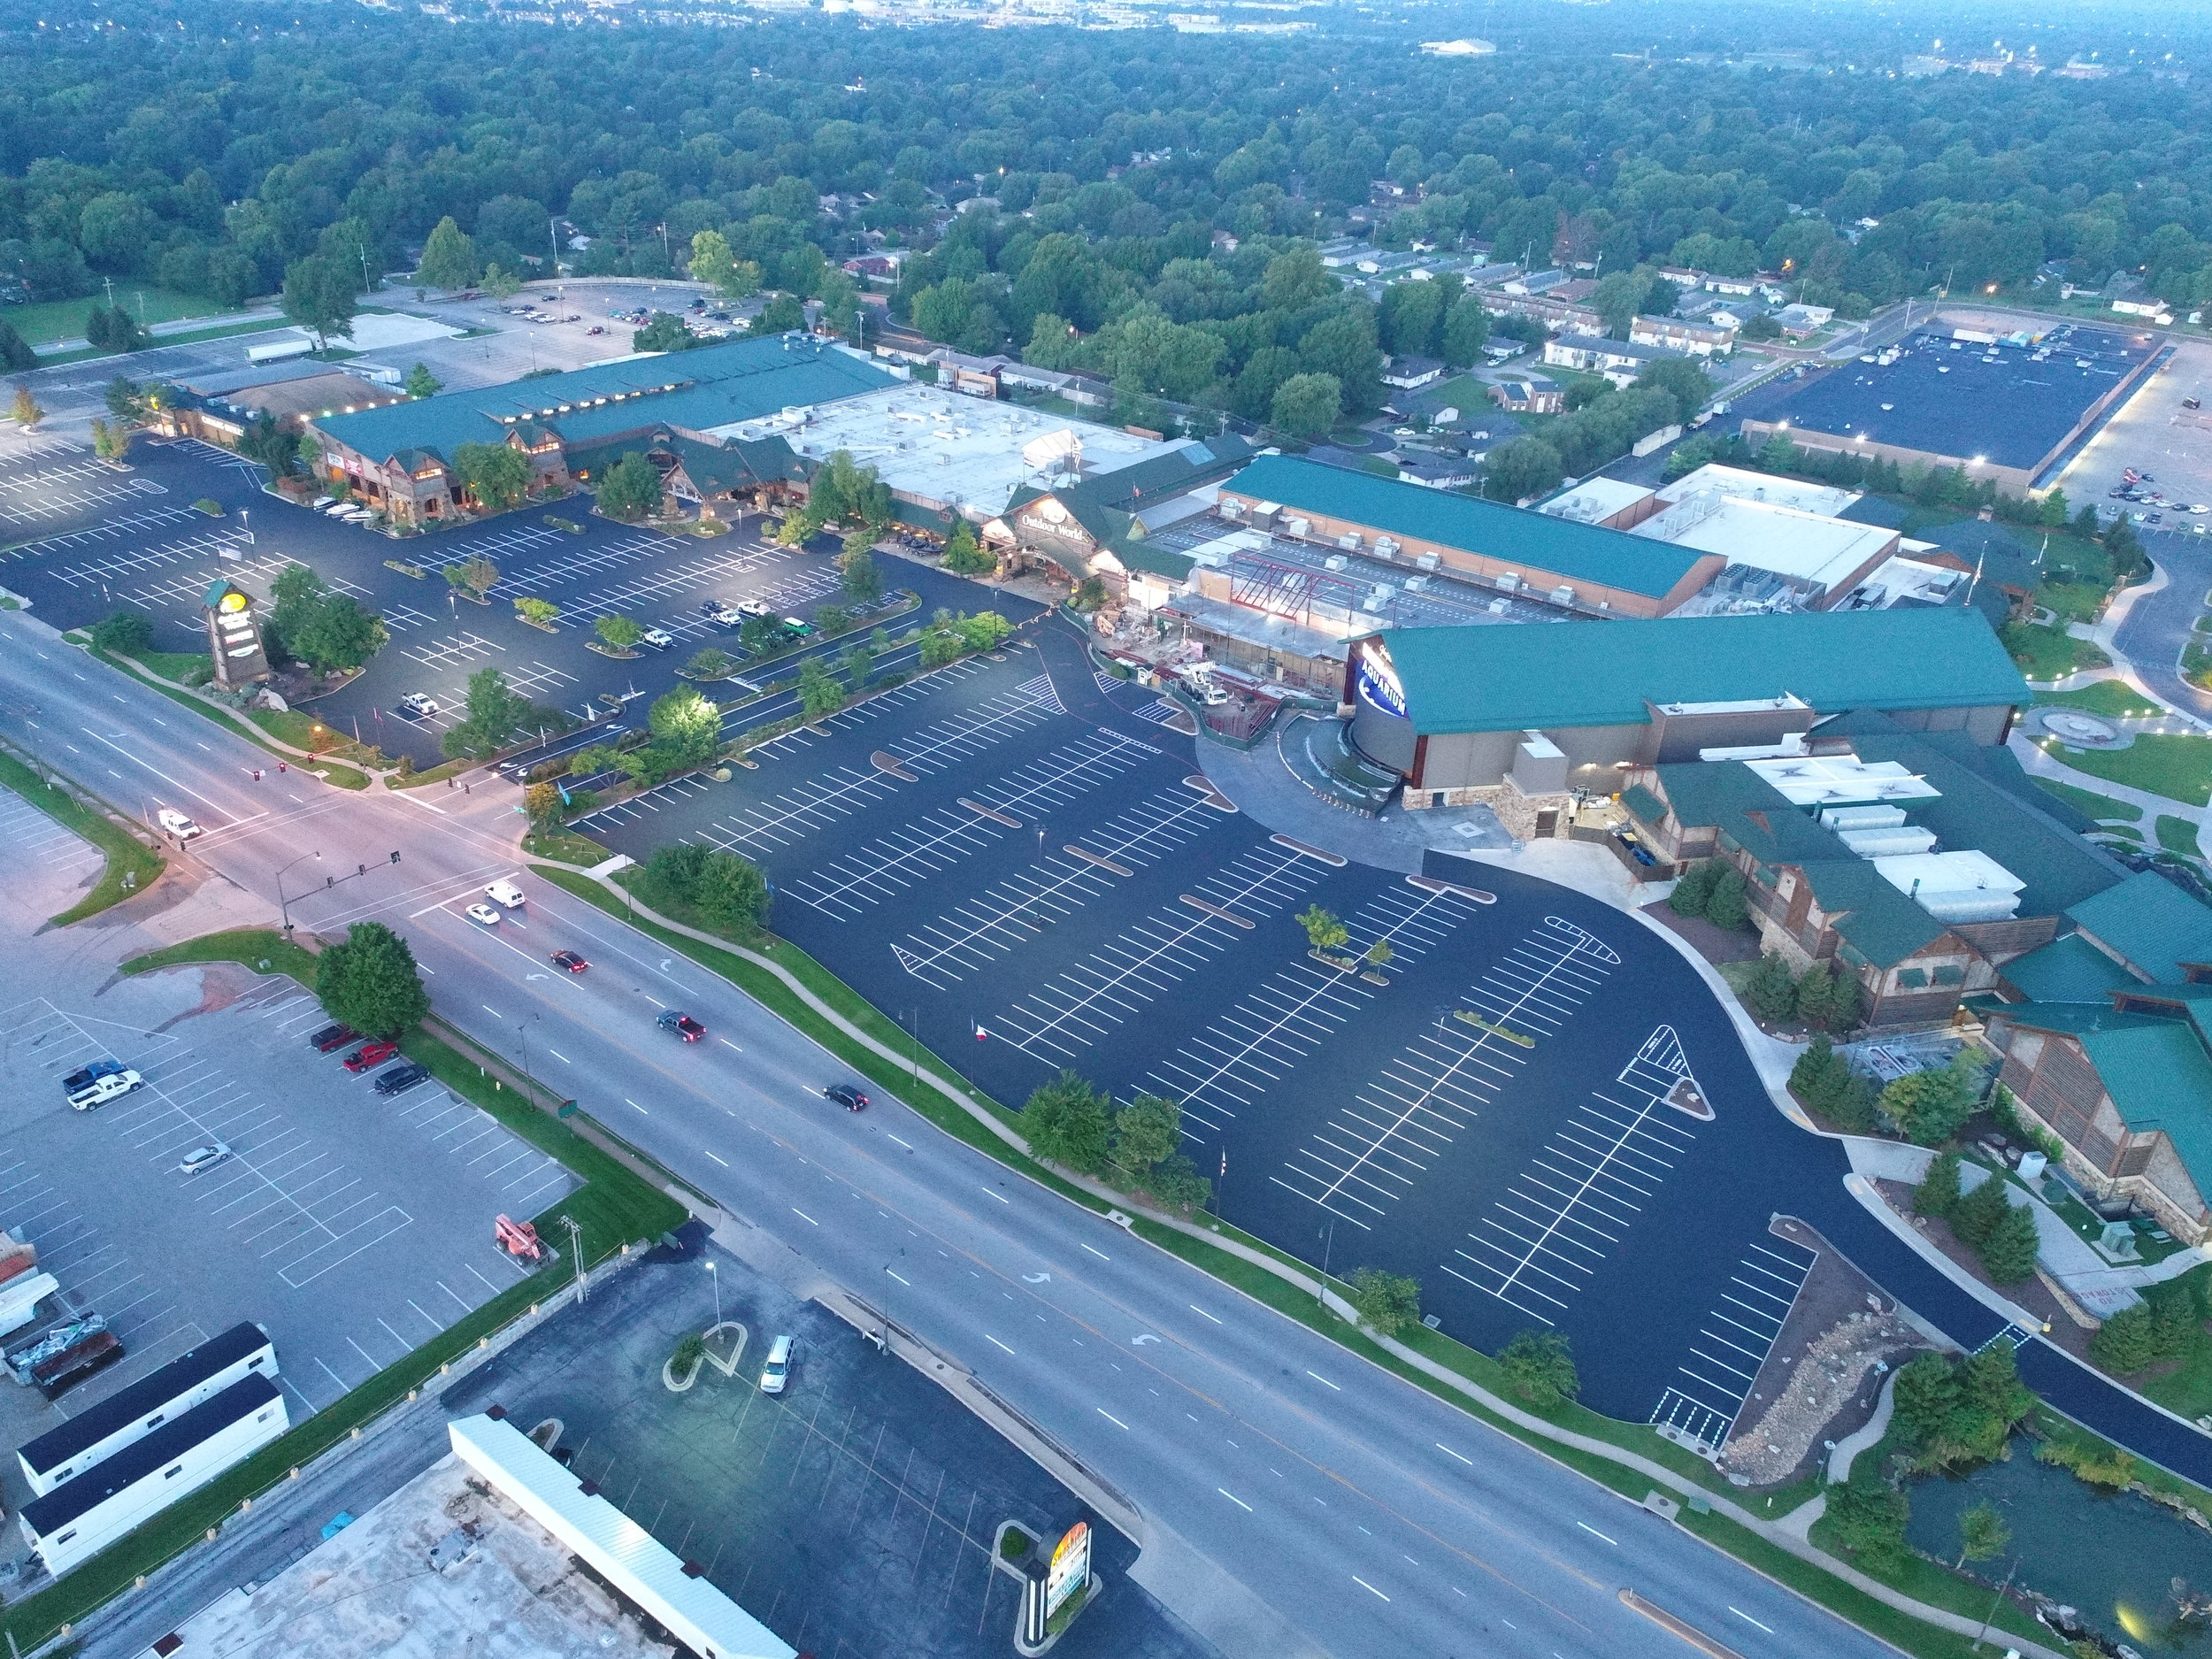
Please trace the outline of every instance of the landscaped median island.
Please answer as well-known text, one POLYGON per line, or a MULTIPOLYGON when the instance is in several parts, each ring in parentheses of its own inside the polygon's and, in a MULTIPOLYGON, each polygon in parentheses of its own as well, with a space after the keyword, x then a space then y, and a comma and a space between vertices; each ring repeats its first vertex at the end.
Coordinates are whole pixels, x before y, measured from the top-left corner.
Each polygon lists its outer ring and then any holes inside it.
MULTIPOLYGON (((534 872, 716 972, 941 1128, 1094 1213, 1124 1212, 1137 1235, 1634 1502, 1670 1487, 1686 1502, 1678 1524, 1842 1617, 1922 1659, 1971 1659, 1973 1640, 1881 1598, 1907 1595, 1882 1573, 1816 1552, 1772 1525, 1824 1491, 1817 1474, 1760 1494, 1739 1488, 1710 1463, 1644 1425, 1607 1418, 1576 1403, 1572 1357, 1533 1332, 1494 1359, 1420 1325, 1415 1283, 1366 1272, 1325 1280, 1302 1263, 1198 1209, 1154 1210, 1127 1192, 1190 1198, 1208 1185, 1195 1171, 1166 1171, 1156 1125, 1133 1103, 1118 1110, 1080 1079, 1066 1075, 1046 1086, 1048 1126, 964 1086, 952 1069, 804 952, 755 926, 739 880, 709 873, 702 849, 681 849, 697 887, 687 892, 684 870, 632 865, 608 881, 551 864, 535 864, 534 872), (1096 1179, 1062 1170, 1029 1155, 1040 1127, 1058 1150, 1099 1168, 1096 1179)), ((2011 1602, 1993 1611, 1986 1590, 1936 1563, 1912 1557, 1912 1597, 1970 1625, 1993 1616, 1993 1630, 2046 1641, 2049 1634, 2011 1602)))
MULTIPOLYGON (((0 1629, 26 1654, 129 1588, 136 1580, 206 1538, 247 1503, 422 1387, 508 1325, 566 1290, 575 1276, 562 1215, 579 1223, 586 1269, 656 1240, 687 1219, 684 1207, 567 1119, 531 1105, 495 1056, 467 1052, 457 1033, 449 1040, 417 1027, 402 1036, 402 1055, 427 1067, 440 1084, 494 1116, 503 1126, 562 1163, 583 1183, 535 1220, 548 1255, 536 1271, 204 1488, 171 1507, 98 1556, 44 1589, 0 1610, 0 1629)), ((326 956, 286 941, 273 930, 247 928, 204 936, 127 962, 123 972, 138 973, 192 963, 233 962, 257 973, 287 973, 311 993, 326 956)))
POLYGON ((0 751, 0 783, 99 849, 107 859, 102 878, 79 902, 49 919, 53 926, 65 926, 98 913, 146 888, 164 872, 165 861, 109 814, 90 804, 75 791, 45 777, 12 754, 0 751))

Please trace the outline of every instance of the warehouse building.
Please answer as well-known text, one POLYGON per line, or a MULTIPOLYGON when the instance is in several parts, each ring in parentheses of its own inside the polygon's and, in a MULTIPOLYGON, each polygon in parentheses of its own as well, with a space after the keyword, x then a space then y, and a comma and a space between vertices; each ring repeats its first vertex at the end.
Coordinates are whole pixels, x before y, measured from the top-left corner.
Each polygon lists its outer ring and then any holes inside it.
POLYGON ((50 1572, 58 1576, 83 1563, 165 1508, 204 1486, 284 1433, 289 1424, 281 1395, 273 1379, 257 1371, 22 1507, 18 1520, 26 1539, 50 1572))
POLYGON ((1993 480, 2010 494, 2024 495, 2046 484, 2087 437, 2142 386, 2164 357, 2149 338, 2062 322, 2039 334, 1996 334, 1986 328, 1947 321, 1913 336, 1905 343, 1809 379, 1740 424, 1743 435, 1755 445, 1779 433, 1801 449, 1962 470, 1974 480, 1993 480))
POLYGON ((1378 555, 1417 572, 1440 571, 1492 588, 1504 595, 1524 595, 1592 615, 1647 618, 1666 616, 1705 587, 1728 563, 1727 557, 1463 495, 1283 456, 1263 456, 1222 487, 1219 507, 1224 516, 1263 529, 1378 555))
POLYGON ((242 1321, 19 1448, 19 1463, 34 1494, 44 1495, 250 1375, 276 1376, 279 1369, 272 1341, 257 1324, 242 1321))
POLYGON ((469 503, 455 457, 465 445, 504 444, 529 459, 534 488, 563 489, 629 450, 659 454, 670 495, 678 501, 764 503, 786 493, 810 471, 793 442, 818 408, 890 386, 894 377, 857 354, 808 335, 785 334, 613 360, 571 372, 347 413, 316 416, 307 429, 320 450, 319 475, 326 483, 349 485, 369 505, 399 524, 419 526, 452 519, 469 503), (772 435, 748 437, 745 428, 774 415, 782 424, 772 435), (668 476, 678 463, 685 469, 681 480, 668 476))
POLYGON ((1906 732, 1960 732, 1975 745, 2001 745, 2030 695, 2022 676, 1978 611, 1912 609, 1624 621, 1600 629, 1570 626, 1397 628, 1360 639, 1350 651, 1341 693, 1357 750, 1402 776, 1409 807, 1470 804, 1481 790, 1509 782, 1528 795, 1576 790, 1612 795, 1627 771, 1738 749, 1789 752, 1825 720, 1852 709, 1883 711, 1906 732))

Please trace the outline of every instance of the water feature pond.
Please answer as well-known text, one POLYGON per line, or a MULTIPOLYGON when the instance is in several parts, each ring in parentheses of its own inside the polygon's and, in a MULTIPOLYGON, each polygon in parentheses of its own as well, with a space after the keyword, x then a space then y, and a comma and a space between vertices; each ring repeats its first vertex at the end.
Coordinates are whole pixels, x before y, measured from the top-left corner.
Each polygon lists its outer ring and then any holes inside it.
POLYGON ((1932 1478, 1911 1485, 1909 1540, 1927 1554, 1954 1563, 1960 1552, 1959 1517, 1978 1502, 1993 1505, 2011 1530, 2004 1552, 1977 1567, 1985 1578, 2001 1581, 2017 1556, 2016 1584, 2078 1609, 2084 1623, 2144 1653, 2212 1652, 2212 1627, 2202 1616, 2184 1619, 2185 1597, 2201 1606, 2212 1592, 2212 1535, 2134 1493, 2101 1493, 2061 1468, 2035 1462, 2032 1441, 2016 1440, 2009 1460, 1983 1466, 1959 1479, 1932 1478))

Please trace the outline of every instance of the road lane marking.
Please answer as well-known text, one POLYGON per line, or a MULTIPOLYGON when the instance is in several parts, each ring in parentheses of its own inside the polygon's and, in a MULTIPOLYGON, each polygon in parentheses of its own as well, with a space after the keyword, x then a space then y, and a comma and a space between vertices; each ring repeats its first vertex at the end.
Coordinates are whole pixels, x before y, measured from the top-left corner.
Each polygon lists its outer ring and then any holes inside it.
POLYGON ((1577 1525, 1579 1528, 1608 1543, 1617 1548, 1617 1541, 1591 1527, 1586 1523, 1578 1520, 1577 1525))
POLYGON ((1195 1304, 1188 1304, 1191 1310, 1217 1325, 1222 1325, 1225 1323, 1195 1304))
POLYGON ((1322 1376, 1309 1370, 1305 1372, 1308 1376, 1329 1387, 1333 1391, 1341 1392, 1341 1387, 1322 1376))
POLYGON ((1217 1493, 1248 1513, 1256 1513, 1252 1507, 1224 1488, 1217 1487, 1217 1493))
POLYGON ((995 1336, 986 1333, 987 1340, 1010 1355, 1014 1355, 1016 1351, 995 1336))
POLYGON ((552 1050, 549 1048, 548 1052, 552 1054, 553 1057, 562 1061, 565 1064, 573 1064, 568 1057, 561 1054, 557 1050, 552 1050))
POLYGON ((808 1221, 811 1225, 818 1226, 820 1224, 812 1217, 793 1206, 792 1213, 797 1215, 803 1220, 808 1221))
POLYGON ((628 1100, 626 1096, 625 1103, 640 1111, 641 1115, 651 1115, 647 1110, 634 1101, 628 1100))
POLYGON ((1002 1195, 988 1188, 983 1188, 985 1193, 1004 1204, 1010 1205, 1010 1202, 1002 1195))
POLYGON ((911 1283, 887 1266, 886 1271, 887 1275, 904 1286, 911 1288, 911 1283))
POLYGON ((911 1144, 905 1141, 901 1138, 886 1131, 888 1138, 910 1150, 914 1149, 911 1144))
POLYGON ((1356 1575, 1352 1575, 1354 1581, 1373 1594, 1387 1602, 1391 1601, 1392 1598, 1356 1575))
POLYGON ((710 1150, 704 1154, 720 1164, 726 1168, 730 1167, 726 1161, 710 1150))
POLYGON ((1095 1408, 1099 1415, 1104 1417, 1107 1420, 1125 1432, 1129 1432, 1129 1425, 1110 1413, 1105 1411, 1103 1408, 1095 1408))
POLYGON ((1472 1460, 1440 1442, 1435 1444, 1437 1449, 1440 1450, 1470 1467, 1475 1466, 1472 1460))
POLYGON ((743 1052, 741 1047, 726 1038, 718 1040, 726 1045, 739 1052, 743 1052))
POLYGON ((1112 1261, 1112 1257, 1105 1253, 1099 1251, 1087 1244, 1083 1244, 1081 1248, 1102 1260, 1112 1261))
POLYGON ((1775 1633, 1771 1628, 1731 1604, 1727 1608, 1731 1613, 1768 1634, 1775 1633))
POLYGON ((483 1008, 485 1011, 492 1015, 495 1018, 504 1019, 504 1016, 496 1010, 486 1005, 479 1003, 483 1008))

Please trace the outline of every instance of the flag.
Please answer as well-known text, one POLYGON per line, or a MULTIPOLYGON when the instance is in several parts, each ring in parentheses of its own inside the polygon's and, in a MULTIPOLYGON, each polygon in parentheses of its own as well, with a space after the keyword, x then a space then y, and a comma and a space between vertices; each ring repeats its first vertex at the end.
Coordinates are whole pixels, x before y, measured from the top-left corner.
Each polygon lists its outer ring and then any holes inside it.
POLYGON ((987 1041, 990 1034, 987 1031, 978 1024, 971 1023, 974 1036, 978 1041, 987 1041))

